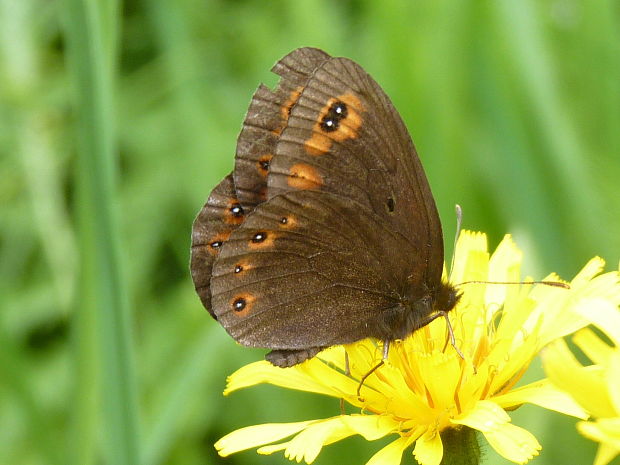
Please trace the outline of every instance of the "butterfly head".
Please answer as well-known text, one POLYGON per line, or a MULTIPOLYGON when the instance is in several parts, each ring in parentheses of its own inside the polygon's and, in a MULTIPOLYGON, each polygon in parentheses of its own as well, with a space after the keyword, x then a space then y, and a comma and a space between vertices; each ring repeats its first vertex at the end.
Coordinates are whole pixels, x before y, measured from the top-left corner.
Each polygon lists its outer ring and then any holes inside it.
POLYGON ((441 282, 435 291, 433 310, 436 311, 444 311, 446 312, 452 310, 457 305, 463 293, 450 284, 445 282, 441 282))

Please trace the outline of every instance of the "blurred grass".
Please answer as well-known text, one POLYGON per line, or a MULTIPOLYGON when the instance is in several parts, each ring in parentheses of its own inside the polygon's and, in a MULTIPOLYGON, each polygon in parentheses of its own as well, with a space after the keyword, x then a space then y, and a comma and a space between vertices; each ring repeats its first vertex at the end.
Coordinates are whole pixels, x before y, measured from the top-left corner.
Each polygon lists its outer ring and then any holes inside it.
POLYGON ((75 381, 73 427, 69 451, 73 464, 99 463, 99 448, 106 463, 129 465, 138 463, 139 445, 135 372, 127 289, 123 274, 123 261, 118 226, 117 179, 117 156, 115 130, 114 86, 116 71, 117 2, 96 2, 81 0, 66 0, 66 20, 67 66, 73 92, 77 138, 76 175, 76 219, 78 240, 80 248, 80 265, 77 282, 76 305, 72 320, 75 381))
MULTIPOLYGON (((259 82, 276 83, 268 68, 280 57, 297 46, 310 45, 357 60, 385 87, 412 132, 439 206, 449 255, 454 231, 453 203, 464 205, 466 227, 488 232, 494 245, 505 232, 512 232, 527 253, 526 271, 539 277, 554 269, 569 278, 595 253, 618 265, 620 238, 620 13, 617 2, 565 0, 475 2, 371 0, 287 2, 164 0, 114 2, 92 1, 0 0, 0 287, 0 464, 95 463, 189 464, 220 463, 211 445, 217 438, 238 427, 262 422, 298 420, 338 414, 337 401, 264 387, 221 397, 226 375, 245 362, 262 358, 262 351, 239 348, 204 312, 193 292, 188 270, 190 223, 214 184, 231 169, 237 133, 252 93, 259 82)), ((574 421, 530 407, 516 411, 515 423, 534 430, 544 449, 533 464, 592 463, 594 446, 574 432, 574 421)), ((379 446, 355 438, 324 450, 315 463, 364 463, 379 446)), ((250 451, 227 459, 228 464, 289 463, 281 457, 261 457, 250 451)), ((505 463, 488 449, 486 463, 505 463)))

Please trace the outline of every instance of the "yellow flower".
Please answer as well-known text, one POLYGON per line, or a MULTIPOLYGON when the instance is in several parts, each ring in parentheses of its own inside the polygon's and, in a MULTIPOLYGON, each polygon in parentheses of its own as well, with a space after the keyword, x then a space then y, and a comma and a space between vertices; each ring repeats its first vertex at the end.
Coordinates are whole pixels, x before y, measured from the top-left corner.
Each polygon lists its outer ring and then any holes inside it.
POLYGON ((601 290, 607 295, 601 296, 595 312, 589 306, 581 305, 574 310, 599 329, 612 343, 613 347, 601 339, 595 332, 588 328, 579 331, 572 337, 573 341, 594 364, 589 366, 582 366, 573 355, 564 341, 559 339, 543 351, 544 366, 550 380, 559 388, 567 392, 589 413, 596 419, 577 423, 577 427, 581 434, 590 439, 600 443, 593 465, 604 465, 620 454, 620 312, 618 305, 620 298, 620 291, 617 285, 613 290, 606 286, 601 290))
MULTIPOLYGON (((570 396, 562 392, 545 379, 520 387, 514 387, 541 348, 553 340, 571 333, 589 324, 584 316, 572 310, 584 304, 593 312, 610 298, 612 285, 618 293, 618 283, 600 274, 604 263, 596 257, 570 282, 570 289, 541 285, 464 284, 461 288, 463 294, 456 308, 450 312, 451 324, 464 360, 446 341, 446 325, 444 319, 438 319, 406 339, 391 345, 388 361, 365 380, 359 398, 356 393, 361 379, 381 358, 382 346, 374 339, 327 349, 314 358, 294 367, 281 369, 262 361, 245 366, 229 377, 225 395, 241 388, 263 383, 340 398, 359 409, 359 413, 294 423, 254 425, 232 432, 219 440, 215 445, 221 457, 256 446, 261 455, 283 450, 288 459, 312 463, 324 446, 358 433, 369 441, 391 434, 395 440, 381 449, 368 461, 366 465, 398 465, 406 448, 415 443, 413 454, 421 465, 438 465, 444 453, 444 443, 452 432, 478 430, 499 454, 516 463, 524 463, 537 454, 541 447, 531 432, 511 424, 508 412, 526 402, 585 419, 587 415, 570 396), (345 349, 350 362, 350 374, 345 374, 345 349)), ((496 281, 520 281, 521 253, 507 235, 493 254, 489 257, 485 234, 463 232, 457 245, 452 281, 458 283, 475 280, 496 281)), ((556 275, 550 275, 544 280, 559 281, 556 275)))

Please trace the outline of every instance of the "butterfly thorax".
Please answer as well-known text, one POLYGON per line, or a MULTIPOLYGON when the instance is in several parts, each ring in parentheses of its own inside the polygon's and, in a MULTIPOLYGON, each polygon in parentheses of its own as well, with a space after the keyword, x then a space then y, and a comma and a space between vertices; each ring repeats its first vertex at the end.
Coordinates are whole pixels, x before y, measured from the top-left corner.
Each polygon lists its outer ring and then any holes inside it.
POLYGON ((384 340, 392 340, 403 339, 419 329, 425 326, 433 320, 437 312, 447 312, 453 309, 459 301, 461 294, 450 284, 442 282, 434 289, 426 289, 420 294, 420 287, 412 287, 410 292, 404 292, 400 299, 399 304, 382 312, 378 319, 377 328, 380 332, 375 336, 384 340))

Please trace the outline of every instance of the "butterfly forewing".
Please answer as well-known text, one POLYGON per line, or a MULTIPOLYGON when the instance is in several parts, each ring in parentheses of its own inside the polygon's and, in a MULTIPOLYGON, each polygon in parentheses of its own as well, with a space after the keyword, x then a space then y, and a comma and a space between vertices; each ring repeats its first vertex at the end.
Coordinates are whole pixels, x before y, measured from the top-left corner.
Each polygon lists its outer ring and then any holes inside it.
POLYGON ((410 267, 414 270, 423 270, 419 279, 434 283, 440 278, 443 259, 443 249, 441 227, 430 189, 406 127, 387 96, 380 87, 359 65, 345 58, 331 58, 315 70, 292 110, 286 126, 278 143, 268 178, 268 196, 272 197, 291 190, 306 189, 337 193, 355 201, 379 215, 395 230, 406 236, 412 245, 407 250, 410 254, 410 267))

